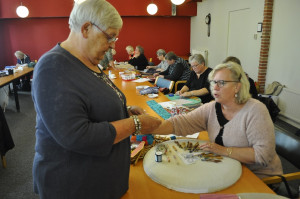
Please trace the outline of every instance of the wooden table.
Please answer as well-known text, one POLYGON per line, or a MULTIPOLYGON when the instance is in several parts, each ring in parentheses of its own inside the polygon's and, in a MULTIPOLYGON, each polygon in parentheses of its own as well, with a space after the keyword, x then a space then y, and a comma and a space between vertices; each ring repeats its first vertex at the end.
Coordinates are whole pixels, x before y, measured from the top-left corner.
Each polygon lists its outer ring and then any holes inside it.
POLYGON ((24 76, 28 74, 33 72, 34 69, 33 68, 25 67, 24 66, 23 71, 21 71, 17 72, 11 75, 6 76, 2 77, 0 77, 0 88, 2 88, 4 86, 10 84, 8 83, 13 83, 13 90, 15 99, 16 107, 17 111, 20 112, 20 108, 18 96, 17 85, 19 79, 24 76))
MULTIPOLYGON (((143 162, 139 161, 135 166, 131 165, 130 167, 129 188, 128 192, 121 199, 136 199, 140 198, 147 199, 154 199, 158 198, 169 199, 199 199, 199 194, 193 194, 183 193, 172 190, 160 185, 153 181, 148 177, 144 171, 143 166, 143 162)), ((270 193, 274 194, 274 192, 265 184, 252 172, 246 167, 247 166, 242 165, 242 174, 239 180, 235 184, 228 188, 223 190, 216 193, 259 193, 270 193)), ((142 96, 137 94, 136 90, 136 86, 141 85, 150 85, 149 82, 140 83, 136 83, 128 81, 124 81, 120 78, 118 74, 119 70, 112 70, 112 73, 116 75, 117 78, 112 80, 116 85, 126 96, 128 105, 137 105, 143 107, 146 111, 148 113, 153 116, 159 117, 145 102, 151 99, 146 96, 142 96)), ((169 101, 168 98, 161 93, 159 93, 159 97, 154 100, 160 102, 169 101)), ((206 132, 200 132, 198 139, 205 140, 209 140, 206 132)))

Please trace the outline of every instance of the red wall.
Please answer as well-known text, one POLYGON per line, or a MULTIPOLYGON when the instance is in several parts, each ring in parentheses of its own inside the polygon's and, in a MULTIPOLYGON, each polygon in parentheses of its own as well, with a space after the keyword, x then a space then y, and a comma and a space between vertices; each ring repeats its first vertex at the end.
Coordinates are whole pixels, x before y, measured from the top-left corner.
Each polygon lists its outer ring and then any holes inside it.
MULTIPOLYGON (((0 0, 0 69, 7 65, 13 65, 17 62, 14 53, 17 50, 21 50, 30 56, 32 60, 38 59, 43 53, 49 50, 57 43, 66 39, 69 33, 68 22, 68 16, 71 10, 73 4, 73 0, 59 0, 45 1, 45 5, 39 0, 32 0, 22 1, 30 10, 29 18, 21 19, 16 17, 15 10, 20 1, 15 0, 0 0)), ((120 33, 116 48, 117 54, 114 58, 118 61, 126 60, 127 56, 125 48, 128 44, 134 46, 139 45, 143 46, 145 50, 145 54, 148 58, 152 57, 154 62, 157 63, 156 54, 156 49, 163 48, 167 51, 173 51, 178 55, 188 55, 190 48, 190 15, 196 12, 194 4, 189 3, 178 8, 176 17, 170 17, 171 13, 169 0, 153 0, 157 3, 160 12, 159 16, 148 16, 145 8, 149 2, 138 0, 128 0, 124 1, 114 0, 109 0, 119 11, 124 21, 124 25, 120 33), (178 16, 179 15, 187 15, 185 16, 178 16)))

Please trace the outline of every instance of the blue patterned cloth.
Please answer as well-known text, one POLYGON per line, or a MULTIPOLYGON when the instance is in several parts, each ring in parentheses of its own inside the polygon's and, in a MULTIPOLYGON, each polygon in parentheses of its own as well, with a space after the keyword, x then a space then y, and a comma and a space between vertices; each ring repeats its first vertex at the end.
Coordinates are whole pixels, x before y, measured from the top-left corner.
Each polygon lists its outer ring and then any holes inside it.
POLYGON ((164 119, 166 120, 167 119, 171 117, 171 114, 167 111, 159 104, 155 101, 153 100, 149 100, 151 101, 147 101, 148 106, 158 114, 164 119))

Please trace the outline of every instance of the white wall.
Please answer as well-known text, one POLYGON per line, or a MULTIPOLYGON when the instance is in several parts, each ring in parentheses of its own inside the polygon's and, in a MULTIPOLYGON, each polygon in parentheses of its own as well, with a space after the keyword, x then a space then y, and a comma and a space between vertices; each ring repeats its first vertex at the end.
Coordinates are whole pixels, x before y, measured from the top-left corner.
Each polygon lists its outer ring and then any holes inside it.
POLYGON ((281 115, 285 117, 286 121, 300 128, 300 66, 299 62, 300 56, 300 1, 298 0, 274 0, 273 20, 271 38, 271 42, 269 56, 269 61, 266 82, 268 84, 274 81, 278 81, 286 87, 279 96, 278 106, 281 110, 281 115))
POLYGON ((247 50, 254 53, 254 57, 250 60, 242 59, 240 58, 244 69, 256 82, 258 74, 259 57, 260 45, 260 33, 258 33, 257 41, 253 38, 254 34, 257 34, 257 23, 263 21, 264 0, 258 0, 205 0, 202 2, 198 3, 197 10, 197 17, 192 17, 191 24, 191 49, 208 49, 208 66, 213 67, 220 63, 228 56, 239 56, 235 55, 227 54, 227 44, 229 21, 229 13, 236 10, 249 9, 249 13, 252 15, 250 23, 248 19, 248 26, 252 26, 251 27, 252 32, 248 33, 252 35, 249 40, 249 44, 247 47, 241 46, 241 48, 248 48, 247 50), (207 35, 207 26, 205 23, 205 16, 209 13, 211 13, 212 20, 211 25, 211 34, 209 38, 207 35))
MULTIPOLYGON (((300 66, 299 62, 300 56, 300 11, 300 0, 274 0, 273 15, 273 19, 269 57, 268 69, 266 79, 266 85, 274 81, 278 81, 286 86, 288 90, 292 91, 294 97, 300 95, 300 66)), ((263 21, 264 0, 204 0, 198 3, 198 13, 196 17, 192 17, 191 24, 191 49, 208 49, 208 66, 213 67, 222 62, 227 55, 228 16, 230 11, 249 8, 252 15, 252 20, 249 24, 253 30, 254 35, 257 29, 257 23, 263 21), (211 36, 207 38, 207 26, 204 21, 205 17, 209 12, 212 16, 211 31, 211 36)), ((260 32, 257 40, 250 40, 251 45, 249 45, 252 51, 256 52, 257 57, 253 60, 245 62, 241 59, 244 70, 257 82, 260 46, 260 32)), ((279 96, 279 107, 282 109, 281 113, 287 115, 296 120, 300 120, 300 97, 296 99, 293 103, 286 104, 286 96, 279 96), (288 113, 289 109, 294 111, 288 113)))

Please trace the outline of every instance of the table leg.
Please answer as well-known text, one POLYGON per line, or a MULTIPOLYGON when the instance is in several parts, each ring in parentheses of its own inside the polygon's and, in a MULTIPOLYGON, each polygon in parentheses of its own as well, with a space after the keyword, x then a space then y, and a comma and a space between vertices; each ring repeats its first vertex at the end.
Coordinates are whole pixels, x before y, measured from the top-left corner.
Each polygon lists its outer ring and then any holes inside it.
POLYGON ((13 90, 15 99, 16 107, 17 111, 20 112, 20 108, 19 101, 18 97, 17 84, 19 81, 19 79, 15 80, 13 82, 13 90))
POLYGON ((2 156, 1 154, 1 159, 3 168, 6 168, 6 161, 5 156, 2 156))

